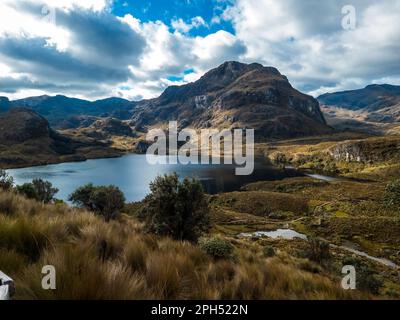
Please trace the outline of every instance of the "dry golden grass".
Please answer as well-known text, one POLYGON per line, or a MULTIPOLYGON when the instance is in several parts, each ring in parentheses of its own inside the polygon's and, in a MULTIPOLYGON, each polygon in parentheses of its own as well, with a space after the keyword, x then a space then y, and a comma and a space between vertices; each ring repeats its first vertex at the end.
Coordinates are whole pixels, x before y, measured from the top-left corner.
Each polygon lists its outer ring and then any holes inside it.
POLYGON ((278 257, 270 259, 265 258, 262 253, 262 247, 255 245, 246 245, 234 239, 227 239, 236 246, 234 258, 226 260, 215 260, 201 251, 199 247, 187 242, 180 242, 143 233, 141 224, 134 219, 123 215, 120 220, 108 223, 88 212, 72 209, 64 205, 45 205, 26 199, 14 194, 0 193, 0 238, 0 268, 14 278, 16 287, 16 299, 340 299, 365 298, 363 294, 356 292, 350 293, 341 289, 339 283, 321 275, 316 275, 300 269, 294 264, 287 263, 278 257), (57 272, 57 290, 45 290, 41 288, 42 275, 41 270, 44 265, 54 265, 57 272))

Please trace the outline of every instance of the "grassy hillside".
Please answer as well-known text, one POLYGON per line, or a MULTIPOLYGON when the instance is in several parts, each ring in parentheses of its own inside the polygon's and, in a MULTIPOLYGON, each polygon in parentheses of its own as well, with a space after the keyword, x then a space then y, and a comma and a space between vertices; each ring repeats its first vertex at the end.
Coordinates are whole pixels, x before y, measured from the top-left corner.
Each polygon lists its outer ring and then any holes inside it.
MULTIPOLYGON (((203 252, 197 245, 173 240, 144 233, 142 226, 134 217, 124 215, 117 221, 107 223, 100 218, 88 212, 70 208, 65 205, 46 205, 9 193, 1 192, 0 197, 0 269, 15 279, 17 299, 215 299, 348 299, 368 298, 372 296, 356 291, 344 291, 339 286, 339 277, 328 276, 324 270, 318 274, 305 270, 313 270, 312 263, 292 256, 285 250, 278 250, 275 257, 266 258, 263 253, 264 247, 262 243, 239 239, 220 232, 220 236, 228 240, 235 247, 233 258, 216 260, 203 252), (57 290, 46 291, 41 288, 41 267, 48 264, 55 265, 57 272, 57 290)), ((219 215, 214 213, 217 221, 219 215)))

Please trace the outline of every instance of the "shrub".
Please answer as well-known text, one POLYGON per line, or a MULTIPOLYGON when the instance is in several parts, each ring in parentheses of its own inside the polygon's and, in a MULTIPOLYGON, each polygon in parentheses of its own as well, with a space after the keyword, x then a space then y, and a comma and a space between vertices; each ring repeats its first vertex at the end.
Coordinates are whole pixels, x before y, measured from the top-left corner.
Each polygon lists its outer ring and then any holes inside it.
POLYGON ((385 191, 385 201, 386 205, 391 206, 396 205, 400 205, 400 179, 397 179, 387 184, 385 191))
POLYGON ((157 177, 150 185, 150 193, 144 200, 140 216, 145 221, 147 229, 151 232, 161 235, 168 235, 175 239, 192 241, 196 242, 202 233, 208 231, 210 227, 209 206, 201 185, 199 181, 194 179, 190 180, 187 178, 180 182, 176 173, 157 177))
POLYGON ((5 191, 11 190, 14 184, 14 180, 13 177, 8 174, 5 170, 1 169, 0 170, 0 189, 7 190, 5 191))
POLYGON ((347 257, 342 261, 343 266, 348 265, 354 266, 356 273, 356 285, 357 289, 369 292, 373 294, 379 294, 379 289, 383 286, 383 282, 377 278, 375 270, 371 268, 360 259, 352 257, 347 257))
POLYGON ((200 248, 205 252, 211 256, 216 259, 227 259, 231 257, 234 249, 233 245, 228 241, 224 240, 223 239, 214 237, 215 238, 208 238, 202 239, 199 243, 200 248))
POLYGON ((54 200, 54 196, 59 190, 52 186, 51 182, 40 179, 35 179, 30 183, 26 183, 20 186, 16 187, 17 192, 27 197, 28 198, 43 202, 44 203, 49 203, 54 200))
POLYGON ((267 246, 263 248, 263 255, 266 257, 271 257, 275 256, 276 252, 275 254, 275 249, 271 246, 267 246))
POLYGON ((91 184, 88 184, 79 188, 69 196, 69 201, 73 202, 77 206, 90 210, 103 217, 107 221, 112 219, 116 219, 119 215, 125 204, 125 199, 124 195, 118 187, 112 185, 108 186, 98 186, 96 187, 91 184))
POLYGON ((307 257, 311 260, 321 264, 323 263, 330 258, 330 256, 329 243, 321 239, 315 238, 311 238, 309 241, 309 248, 307 252, 307 257))
POLYGON ((28 198, 29 199, 37 199, 38 197, 38 196, 34 187, 32 183, 23 183, 25 184, 16 186, 16 191, 20 194, 28 198))

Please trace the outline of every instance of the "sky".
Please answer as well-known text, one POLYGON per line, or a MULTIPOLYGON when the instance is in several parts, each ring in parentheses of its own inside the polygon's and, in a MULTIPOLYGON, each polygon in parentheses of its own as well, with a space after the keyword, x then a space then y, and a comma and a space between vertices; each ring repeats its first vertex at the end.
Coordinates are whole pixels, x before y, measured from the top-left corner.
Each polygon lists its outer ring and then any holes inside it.
POLYGON ((0 0, 0 95, 14 99, 45 94, 53 95, 60 94, 93 100, 113 96, 134 100, 146 99, 156 97, 169 85, 180 85, 197 80, 206 72, 228 60, 234 60, 246 63, 258 62, 266 66, 274 66, 287 76, 292 85, 301 91, 315 96, 327 92, 361 88, 372 83, 383 83, 400 84, 400 0, 301 0, 75 0, 0 0))

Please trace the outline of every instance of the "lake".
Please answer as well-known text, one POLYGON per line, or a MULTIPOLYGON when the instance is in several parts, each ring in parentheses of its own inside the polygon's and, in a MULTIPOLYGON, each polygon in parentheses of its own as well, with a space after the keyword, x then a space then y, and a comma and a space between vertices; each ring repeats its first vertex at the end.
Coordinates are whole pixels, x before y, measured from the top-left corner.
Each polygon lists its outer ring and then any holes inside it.
POLYGON ((256 159, 254 173, 249 176, 235 176, 235 165, 218 165, 214 164, 203 165, 199 164, 195 165, 171 165, 150 165, 146 160, 146 155, 131 154, 118 158, 97 159, 81 162, 73 162, 6 170, 9 174, 13 176, 16 184, 21 184, 39 178, 49 181, 60 190, 55 197, 65 200, 78 187, 88 183, 96 185, 107 185, 112 184, 118 186, 124 193, 128 201, 138 201, 143 199, 149 190, 149 183, 159 175, 177 172, 180 177, 196 177, 201 181, 206 192, 213 194, 221 192, 228 192, 238 190, 244 185, 248 183, 263 180, 278 180, 288 177, 302 176, 302 174, 293 169, 280 170, 273 167, 262 159, 256 159))

